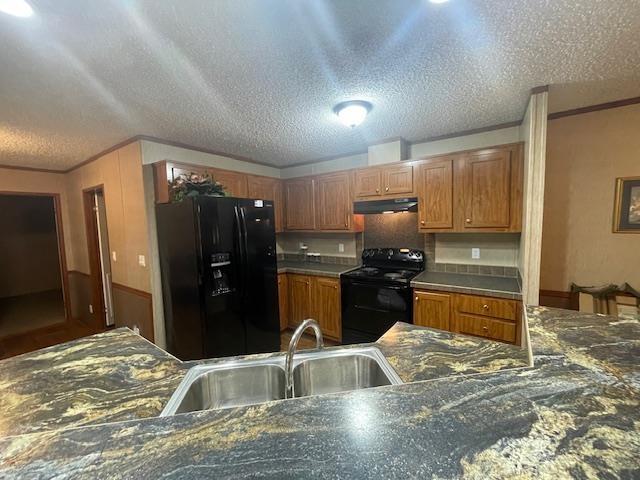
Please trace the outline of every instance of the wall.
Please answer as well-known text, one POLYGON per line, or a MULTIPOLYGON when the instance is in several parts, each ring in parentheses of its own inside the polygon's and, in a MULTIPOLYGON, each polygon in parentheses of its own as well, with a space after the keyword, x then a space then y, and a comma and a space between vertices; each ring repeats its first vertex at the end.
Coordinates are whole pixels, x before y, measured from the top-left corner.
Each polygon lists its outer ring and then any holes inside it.
POLYGON ((547 164, 542 252, 541 288, 546 290, 567 291, 572 282, 582 285, 629 282, 634 288, 640 289, 640 234, 612 233, 615 178, 626 176, 640 176, 640 104, 556 119, 548 123, 547 164))
POLYGON ((532 94, 521 127, 521 135, 524 142, 524 172, 522 233, 521 231, 518 265, 522 279, 522 288, 523 302, 528 305, 539 305, 541 244, 542 240, 545 171, 546 157, 547 112, 548 92, 544 92, 532 94))
POLYGON ((384 247, 407 248, 424 250, 425 244, 425 235, 418 231, 418 213, 405 212, 402 213, 365 215, 364 248, 377 248, 384 247))
POLYGON ((520 134, 520 127, 515 126, 483 132, 445 139, 419 143, 415 143, 410 146, 410 158, 415 159, 425 156, 444 154, 454 152, 487 147, 504 144, 515 143, 521 141, 520 134))
POLYGON ((141 140, 142 158, 142 162, 146 165, 166 160, 184 163, 207 166, 241 172, 249 174, 280 178, 280 170, 275 167, 239 160, 224 156, 158 143, 146 140, 141 140))
POLYGON ((360 153, 358 154, 350 155, 313 163, 284 168, 280 172, 283 179, 320 174, 365 167, 368 165, 368 153, 360 153))
POLYGON ((440 263, 474 265, 482 265, 516 267, 518 263, 520 240, 520 234, 516 233, 471 233, 453 234, 439 233, 435 235, 435 251, 436 255, 435 262, 440 263), (471 248, 480 248, 480 259, 472 259, 471 248))
POLYGON ((308 247, 307 252, 319 253, 325 256, 359 258, 361 251, 358 251, 358 245, 357 236, 360 234, 350 233, 323 233, 321 234, 288 232, 277 235, 277 243, 278 253, 284 253, 301 254, 299 246, 300 242, 305 243, 308 247), (339 252, 339 244, 344 244, 344 252, 339 252))
POLYGON ((0 195, 0 224, 2 228, 0 237, 0 298, 58 289, 62 288, 55 215, 54 200, 48 196, 0 195))

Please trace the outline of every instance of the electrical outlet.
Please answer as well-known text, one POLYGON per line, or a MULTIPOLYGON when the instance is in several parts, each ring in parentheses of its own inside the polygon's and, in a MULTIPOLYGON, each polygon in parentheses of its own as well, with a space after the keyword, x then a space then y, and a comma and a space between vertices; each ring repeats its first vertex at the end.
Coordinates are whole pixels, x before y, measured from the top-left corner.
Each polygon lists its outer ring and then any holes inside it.
POLYGON ((344 250, 344 245, 343 243, 339 243, 338 246, 338 250, 340 253, 344 253, 345 249, 344 250))
POLYGON ((472 248, 471 251, 471 255, 472 259, 480 259, 480 249, 478 248, 472 248))
POLYGON ((139 335, 140 333, 139 327, 136 325, 133 326, 133 331, 134 333, 139 335))
POLYGON ((95 313, 93 312, 93 308, 92 304, 89 304, 88 309, 89 309, 89 313, 91 314, 95 313))
POLYGON ((146 266, 146 260, 144 255, 138 255, 138 260, 139 266, 144 267, 146 266))
POLYGON ((116 251, 112 251, 111 253, 112 259, 114 262, 117 262, 117 255, 116 251))

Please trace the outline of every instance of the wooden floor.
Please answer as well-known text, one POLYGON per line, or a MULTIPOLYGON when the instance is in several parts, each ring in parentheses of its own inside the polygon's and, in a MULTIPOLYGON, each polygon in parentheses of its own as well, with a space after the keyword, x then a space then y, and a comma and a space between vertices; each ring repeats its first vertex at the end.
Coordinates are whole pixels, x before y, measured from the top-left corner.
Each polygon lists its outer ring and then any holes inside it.
POLYGON ((61 323, 65 321, 64 303, 62 290, 58 289, 15 296, 0 298, 0 338, 16 335, 61 323))
MULTIPOLYGON (((305 349, 314 349, 316 346, 316 342, 315 337, 310 334, 305 333, 300 339, 298 346, 298 350, 305 349)), ((287 329, 281 333, 281 345, 280 347, 281 351, 287 351, 291 338, 293 334, 293 330, 287 329)), ((339 343, 325 338, 324 341, 324 346, 332 346, 339 345, 339 343)))
POLYGON ((71 321, 65 322, 16 335, 0 338, 0 359, 2 359, 29 352, 86 336, 98 333, 95 329, 87 326, 78 321, 71 321))

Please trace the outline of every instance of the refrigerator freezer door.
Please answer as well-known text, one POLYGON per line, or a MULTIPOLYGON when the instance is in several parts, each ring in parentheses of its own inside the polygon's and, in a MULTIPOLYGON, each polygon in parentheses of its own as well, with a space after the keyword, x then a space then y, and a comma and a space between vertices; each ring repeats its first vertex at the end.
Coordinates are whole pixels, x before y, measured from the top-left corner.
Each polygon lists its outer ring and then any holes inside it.
POLYGON ((244 266, 243 303, 244 315, 247 333, 247 353, 274 352, 280 350, 279 304, 278 300, 277 267, 273 202, 244 199, 238 199, 238 204, 243 235, 243 254, 244 266))
POLYGON ((234 210, 236 199, 230 198, 209 198, 199 199, 199 219, 203 266, 203 284, 202 288, 204 303, 204 344, 205 358, 211 358, 246 354, 246 332, 241 305, 238 296, 242 289, 240 271, 243 262, 241 253, 238 248, 240 239, 237 234, 240 226, 236 221, 234 210), (228 255, 228 262, 218 262, 219 255, 228 255), (220 292, 221 283, 230 288, 227 292, 220 292))

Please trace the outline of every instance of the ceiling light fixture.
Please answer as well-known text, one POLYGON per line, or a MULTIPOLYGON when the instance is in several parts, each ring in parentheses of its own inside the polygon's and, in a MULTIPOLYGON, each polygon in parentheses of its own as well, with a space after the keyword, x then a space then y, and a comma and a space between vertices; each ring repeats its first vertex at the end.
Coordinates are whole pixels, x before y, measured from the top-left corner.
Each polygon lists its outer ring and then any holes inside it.
POLYGON ((431 3, 436 4, 440 4, 445 3, 450 0, 429 0, 430 2, 431 3))
POLYGON ((353 100, 340 103, 334 107, 334 112, 343 124, 352 128, 357 126, 363 122, 366 116, 372 107, 371 103, 359 100, 353 100))
POLYGON ((14 16, 24 18, 32 16, 34 12, 31 6, 24 0, 0 0, 0 11, 14 16))

